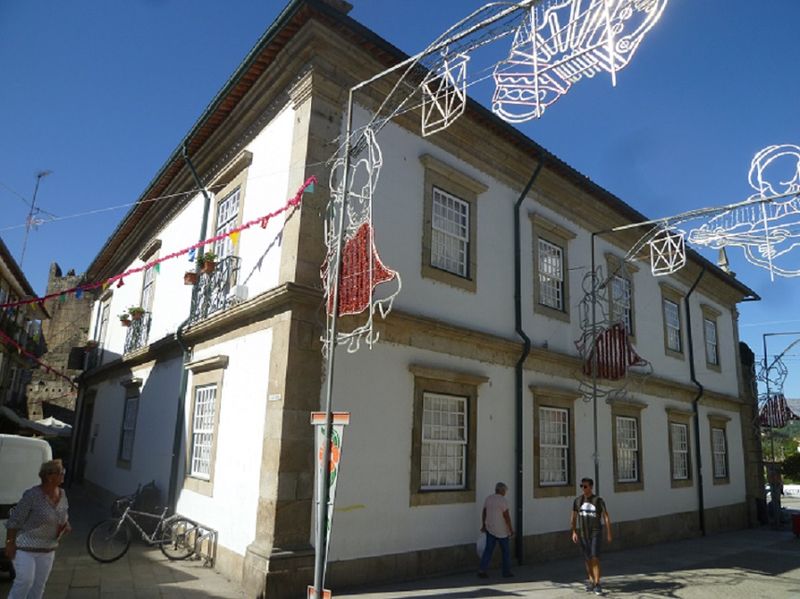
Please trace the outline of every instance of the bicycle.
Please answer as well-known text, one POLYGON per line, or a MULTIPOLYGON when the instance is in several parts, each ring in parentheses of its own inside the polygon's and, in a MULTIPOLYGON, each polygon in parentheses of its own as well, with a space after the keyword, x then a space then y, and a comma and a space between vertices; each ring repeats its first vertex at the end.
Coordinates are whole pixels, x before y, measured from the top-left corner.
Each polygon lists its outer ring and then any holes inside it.
POLYGON ((199 536, 199 528, 195 522, 176 514, 166 517, 168 508, 164 507, 160 515, 134 510, 129 505, 118 518, 110 518, 97 523, 91 530, 87 538, 87 549, 92 558, 102 563, 114 562, 124 556, 132 542, 132 527, 138 530, 143 541, 151 545, 158 545, 163 554, 170 560, 183 560, 195 553, 195 546, 199 536), (154 529, 150 535, 135 521, 134 516, 158 520, 154 529))

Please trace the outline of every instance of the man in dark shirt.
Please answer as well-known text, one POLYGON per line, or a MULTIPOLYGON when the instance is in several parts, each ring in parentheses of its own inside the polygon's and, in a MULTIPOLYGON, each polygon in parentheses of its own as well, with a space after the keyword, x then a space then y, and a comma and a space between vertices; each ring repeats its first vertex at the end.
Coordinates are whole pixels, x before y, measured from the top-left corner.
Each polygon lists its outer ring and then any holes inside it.
POLYGON ((605 525, 607 541, 612 542, 611 521, 602 498, 593 494, 593 479, 584 477, 581 481, 582 494, 575 499, 571 516, 571 534, 573 543, 580 544, 583 551, 588 579, 586 590, 597 595, 603 595, 600 579, 601 572, 599 558, 603 525, 605 525))

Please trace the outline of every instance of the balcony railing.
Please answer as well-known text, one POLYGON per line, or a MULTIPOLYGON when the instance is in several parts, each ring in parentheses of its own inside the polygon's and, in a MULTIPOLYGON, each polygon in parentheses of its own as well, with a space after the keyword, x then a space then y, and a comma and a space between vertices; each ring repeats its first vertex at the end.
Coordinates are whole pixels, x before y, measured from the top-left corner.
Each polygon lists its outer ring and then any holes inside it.
POLYGON ((139 320, 132 320, 131 324, 128 328, 125 341, 124 350, 125 354, 138 350, 147 345, 151 320, 151 312, 145 312, 139 320))
POLYGON ((235 299, 231 297, 231 292, 238 281, 241 259, 235 256, 228 256, 216 264, 215 270, 208 274, 201 274, 193 291, 191 313, 191 322, 198 322, 217 312, 228 308, 235 303, 235 299))

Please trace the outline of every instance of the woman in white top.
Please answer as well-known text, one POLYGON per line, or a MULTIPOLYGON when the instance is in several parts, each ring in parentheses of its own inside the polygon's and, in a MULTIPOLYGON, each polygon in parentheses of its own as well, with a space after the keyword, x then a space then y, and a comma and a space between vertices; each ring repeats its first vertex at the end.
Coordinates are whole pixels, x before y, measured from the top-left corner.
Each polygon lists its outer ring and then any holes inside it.
POLYGON ((16 574, 8 599, 39 599, 43 596, 44 588, 53 565, 55 550, 62 535, 71 530, 68 519, 68 503, 65 493, 60 487, 63 481, 65 472, 61 460, 57 459, 42 463, 39 474, 42 483, 27 490, 12 511, 7 522, 7 537, 5 549, 6 556, 13 561, 16 574))

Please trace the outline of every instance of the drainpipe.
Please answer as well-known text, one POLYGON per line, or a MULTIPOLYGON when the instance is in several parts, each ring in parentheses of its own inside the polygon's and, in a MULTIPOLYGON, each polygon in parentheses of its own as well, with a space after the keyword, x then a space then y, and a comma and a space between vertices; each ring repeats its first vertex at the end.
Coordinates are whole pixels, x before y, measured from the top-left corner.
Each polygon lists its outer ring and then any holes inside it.
POLYGON ((706 536, 706 530, 704 514, 704 496, 702 466, 702 454, 700 446, 699 402, 704 393, 704 386, 697 380, 694 359, 694 349, 692 331, 691 312, 689 302, 691 296, 706 271, 704 264, 697 278, 684 298, 687 326, 687 338, 690 373, 690 378, 697 388, 698 392, 692 403, 695 439, 695 454, 697 466, 698 510, 699 523, 702 536, 706 536))
POLYGON ((516 469, 515 499, 516 513, 516 527, 517 537, 515 547, 516 556, 519 564, 523 564, 523 547, 524 543, 523 526, 523 437, 523 368, 531 348, 531 341, 522 328, 521 267, 521 246, 520 213, 521 205, 532 187, 540 172, 544 162, 543 156, 540 152, 539 161, 531 177, 514 206, 514 249, 515 271, 515 331, 523 342, 523 350, 515 367, 516 421, 516 441, 515 445, 516 469))
MULTIPOLYGON (((191 305, 190 312, 186 319, 180 323, 174 337, 182 350, 182 360, 183 366, 179 386, 173 442, 167 505, 173 513, 176 509, 178 494, 178 475, 181 464, 181 452, 183 443, 185 412, 185 397, 188 381, 188 372, 185 366, 189 363, 191 356, 191 350, 184 340, 184 331, 191 321, 191 305)), ((198 241, 203 241, 206 237, 206 232, 211 201, 209 194, 202 184, 193 164, 189 157, 187 147, 185 143, 182 149, 183 157, 193 177, 198 188, 202 191, 204 198, 204 205, 200 231, 198 241)), ((192 306, 198 288, 194 285, 192 293, 192 306)), ((194 267, 199 271, 199 263, 194 267)))

